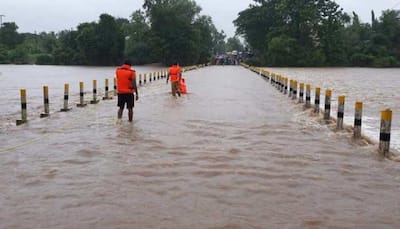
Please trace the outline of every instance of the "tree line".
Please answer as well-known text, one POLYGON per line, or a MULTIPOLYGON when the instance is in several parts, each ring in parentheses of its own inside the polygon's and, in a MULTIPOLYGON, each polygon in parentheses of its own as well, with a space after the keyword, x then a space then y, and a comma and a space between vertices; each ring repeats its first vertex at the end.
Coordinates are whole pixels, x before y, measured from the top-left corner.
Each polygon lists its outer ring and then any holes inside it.
POLYGON ((237 35, 227 39, 223 31, 218 31, 210 17, 201 14, 201 9, 194 0, 144 0, 142 9, 134 11, 129 19, 117 18, 107 14, 100 15, 98 21, 81 23, 74 29, 57 32, 25 33, 18 33, 18 26, 13 22, 3 23, 0 28, 0 63, 30 64, 79 65, 94 65, 103 66, 120 64, 124 58, 129 58, 136 64, 162 63, 168 65, 177 60, 182 65, 187 65, 208 62, 216 55, 235 50, 240 51, 252 51, 252 58, 247 60, 250 64, 264 66, 349 66, 400 67, 400 10, 385 10, 380 17, 376 19, 374 11, 371 12, 371 23, 362 23, 356 13, 349 15, 332 0, 257 0, 245 10, 241 11, 234 23, 237 35), (245 48, 237 36, 241 36, 245 39, 245 48))
POLYGON ((236 49, 244 49, 240 41, 236 36, 225 41, 226 37, 223 31, 218 31, 212 21, 211 17, 200 14, 201 8, 192 0, 145 0, 142 9, 134 11, 129 19, 117 18, 107 14, 100 15, 98 21, 81 23, 74 29, 57 32, 25 33, 18 33, 18 26, 13 22, 3 23, 0 29, 0 63, 29 64, 76 65, 110 66, 120 64, 123 59, 130 58, 136 64, 162 63, 168 65, 177 60, 182 65, 188 65, 208 62, 213 55, 236 49))
POLYGON ((400 10, 389 10, 383 11, 380 17, 376 19, 374 11, 371 12, 371 23, 362 23, 355 12, 351 15, 345 14, 340 6, 331 0, 254 0, 255 3, 239 13, 238 17, 234 22, 237 29, 237 34, 244 36, 248 44, 254 52, 254 57, 249 61, 256 65, 283 66, 358 66, 391 67, 400 66, 400 10))

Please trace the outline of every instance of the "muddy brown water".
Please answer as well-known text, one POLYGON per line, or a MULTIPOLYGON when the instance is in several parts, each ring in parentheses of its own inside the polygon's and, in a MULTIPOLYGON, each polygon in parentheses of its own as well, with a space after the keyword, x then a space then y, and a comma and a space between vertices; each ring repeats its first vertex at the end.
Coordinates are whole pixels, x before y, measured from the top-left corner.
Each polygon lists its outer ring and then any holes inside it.
POLYGON ((350 133, 333 131, 321 122, 319 117, 312 116, 300 106, 287 98, 260 77, 241 67, 227 66, 223 67, 215 66, 185 73, 189 94, 175 99, 169 93, 169 86, 162 80, 147 84, 140 89, 140 100, 135 104, 134 123, 128 123, 126 111, 121 125, 116 124, 116 100, 106 101, 80 109, 75 107, 68 113, 53 112, 48 119, 31 118, 28 124, 19 127, 4 125, 0 132, 0 228, 396 228, 400 227, 400 163, 378 158, 376 145, 360 145, 352 141, 350 133))

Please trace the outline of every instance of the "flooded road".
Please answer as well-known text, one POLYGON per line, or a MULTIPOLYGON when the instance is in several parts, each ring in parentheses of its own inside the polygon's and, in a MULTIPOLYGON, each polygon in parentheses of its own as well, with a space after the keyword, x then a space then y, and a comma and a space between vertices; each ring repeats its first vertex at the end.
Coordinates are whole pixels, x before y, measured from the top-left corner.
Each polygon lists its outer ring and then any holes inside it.
POLYGON ((354 125, 354 118, 355 102, 363 102, 363 114, 362 133, 377 142, 379 141, 380 119, 380 112, 390 108, 393 112, 391 146, 398 151, 400 151, 400 94, 397 92, 400 85, 400 68, 394 68, 381 69, 377 68, 269 68, 269 70, 311 85, 312 89, 311 93, 312 97, 312 104, 314 101, 315 87, 321 87, 321 109, 324 109, 325 90, 328 89, 332 90, 332 116, 336 118, 337 112, 338 96, 342 95, 346 96, 344 122, 348 125, 354 125))
POLYGON ((377 158, 377 145, 361 146, 353 142, 348 132, 334 132, 320 123, 317 117, 312 117, 298 105, 288 99, 260 77, 243 67, 220 67, 209 67, 185 73, 189 94, 180 98, 173 98, 169 93, 170 86, 162 80, 147 84, 140 89, 140 100, 135 104, 134 123, 128 123, 126 111, 121 125, 116 124, 116 100, 106 101, 80 109, 75 107, 68 113, 52 113, 49 119, 32 118, 28 124, 18 127, 7 125, 0 129, 0 175, 0 228, 328 228, 398 228, 400 224, 400 163, 377 158))

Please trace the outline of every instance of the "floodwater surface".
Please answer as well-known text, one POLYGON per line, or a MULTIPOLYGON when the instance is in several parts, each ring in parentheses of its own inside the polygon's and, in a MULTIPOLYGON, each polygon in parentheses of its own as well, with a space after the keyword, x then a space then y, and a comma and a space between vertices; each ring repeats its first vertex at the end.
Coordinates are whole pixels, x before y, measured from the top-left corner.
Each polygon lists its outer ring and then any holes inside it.
POLYGON ((189 94, 178 98, 172 97, 165 79, 146 84, 139 89, 140 99, 135 103, 134 123, 128 123, 126 110, 122 124, 116 124, 116 100, 108 100, 83 108, 75 107, 68 113, 53 112, 50 118, 40 119, 33 114, 26 126, 3 125, 0 134, 1 147, 0 152, 0 228, 396 228, 400 227, 400 164, 377 156, 377 145, 354 142, 349 132, 333 131, 300 105, 289 99, 256 74, 237 66, 213 66, 184 73, 189 94))

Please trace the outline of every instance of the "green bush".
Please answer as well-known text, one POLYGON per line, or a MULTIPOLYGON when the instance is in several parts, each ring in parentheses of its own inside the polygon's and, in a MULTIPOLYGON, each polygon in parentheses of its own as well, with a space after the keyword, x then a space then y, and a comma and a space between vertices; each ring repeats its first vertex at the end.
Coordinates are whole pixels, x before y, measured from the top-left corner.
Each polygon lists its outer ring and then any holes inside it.
POLYGON ((351 64, 354 66, 362 67, 371 66, 374 60, 374 56, 370 55, 368 55, 361 53, 354 53, 350 58, 351 64))
POLYGON ((40 65, 48 65, 53 64, 53 59, 51 55, 47 54, 38 54, 36 57, 36 59, 35 64, 40 65))
POLYGON ((373 62, 373 66, 376 67, 394 67, 398 66, 398 62, 397 62, 396 58, 395 58, 391 56, 387 56, 385 57, 378 57, 374 58, 373 62))

